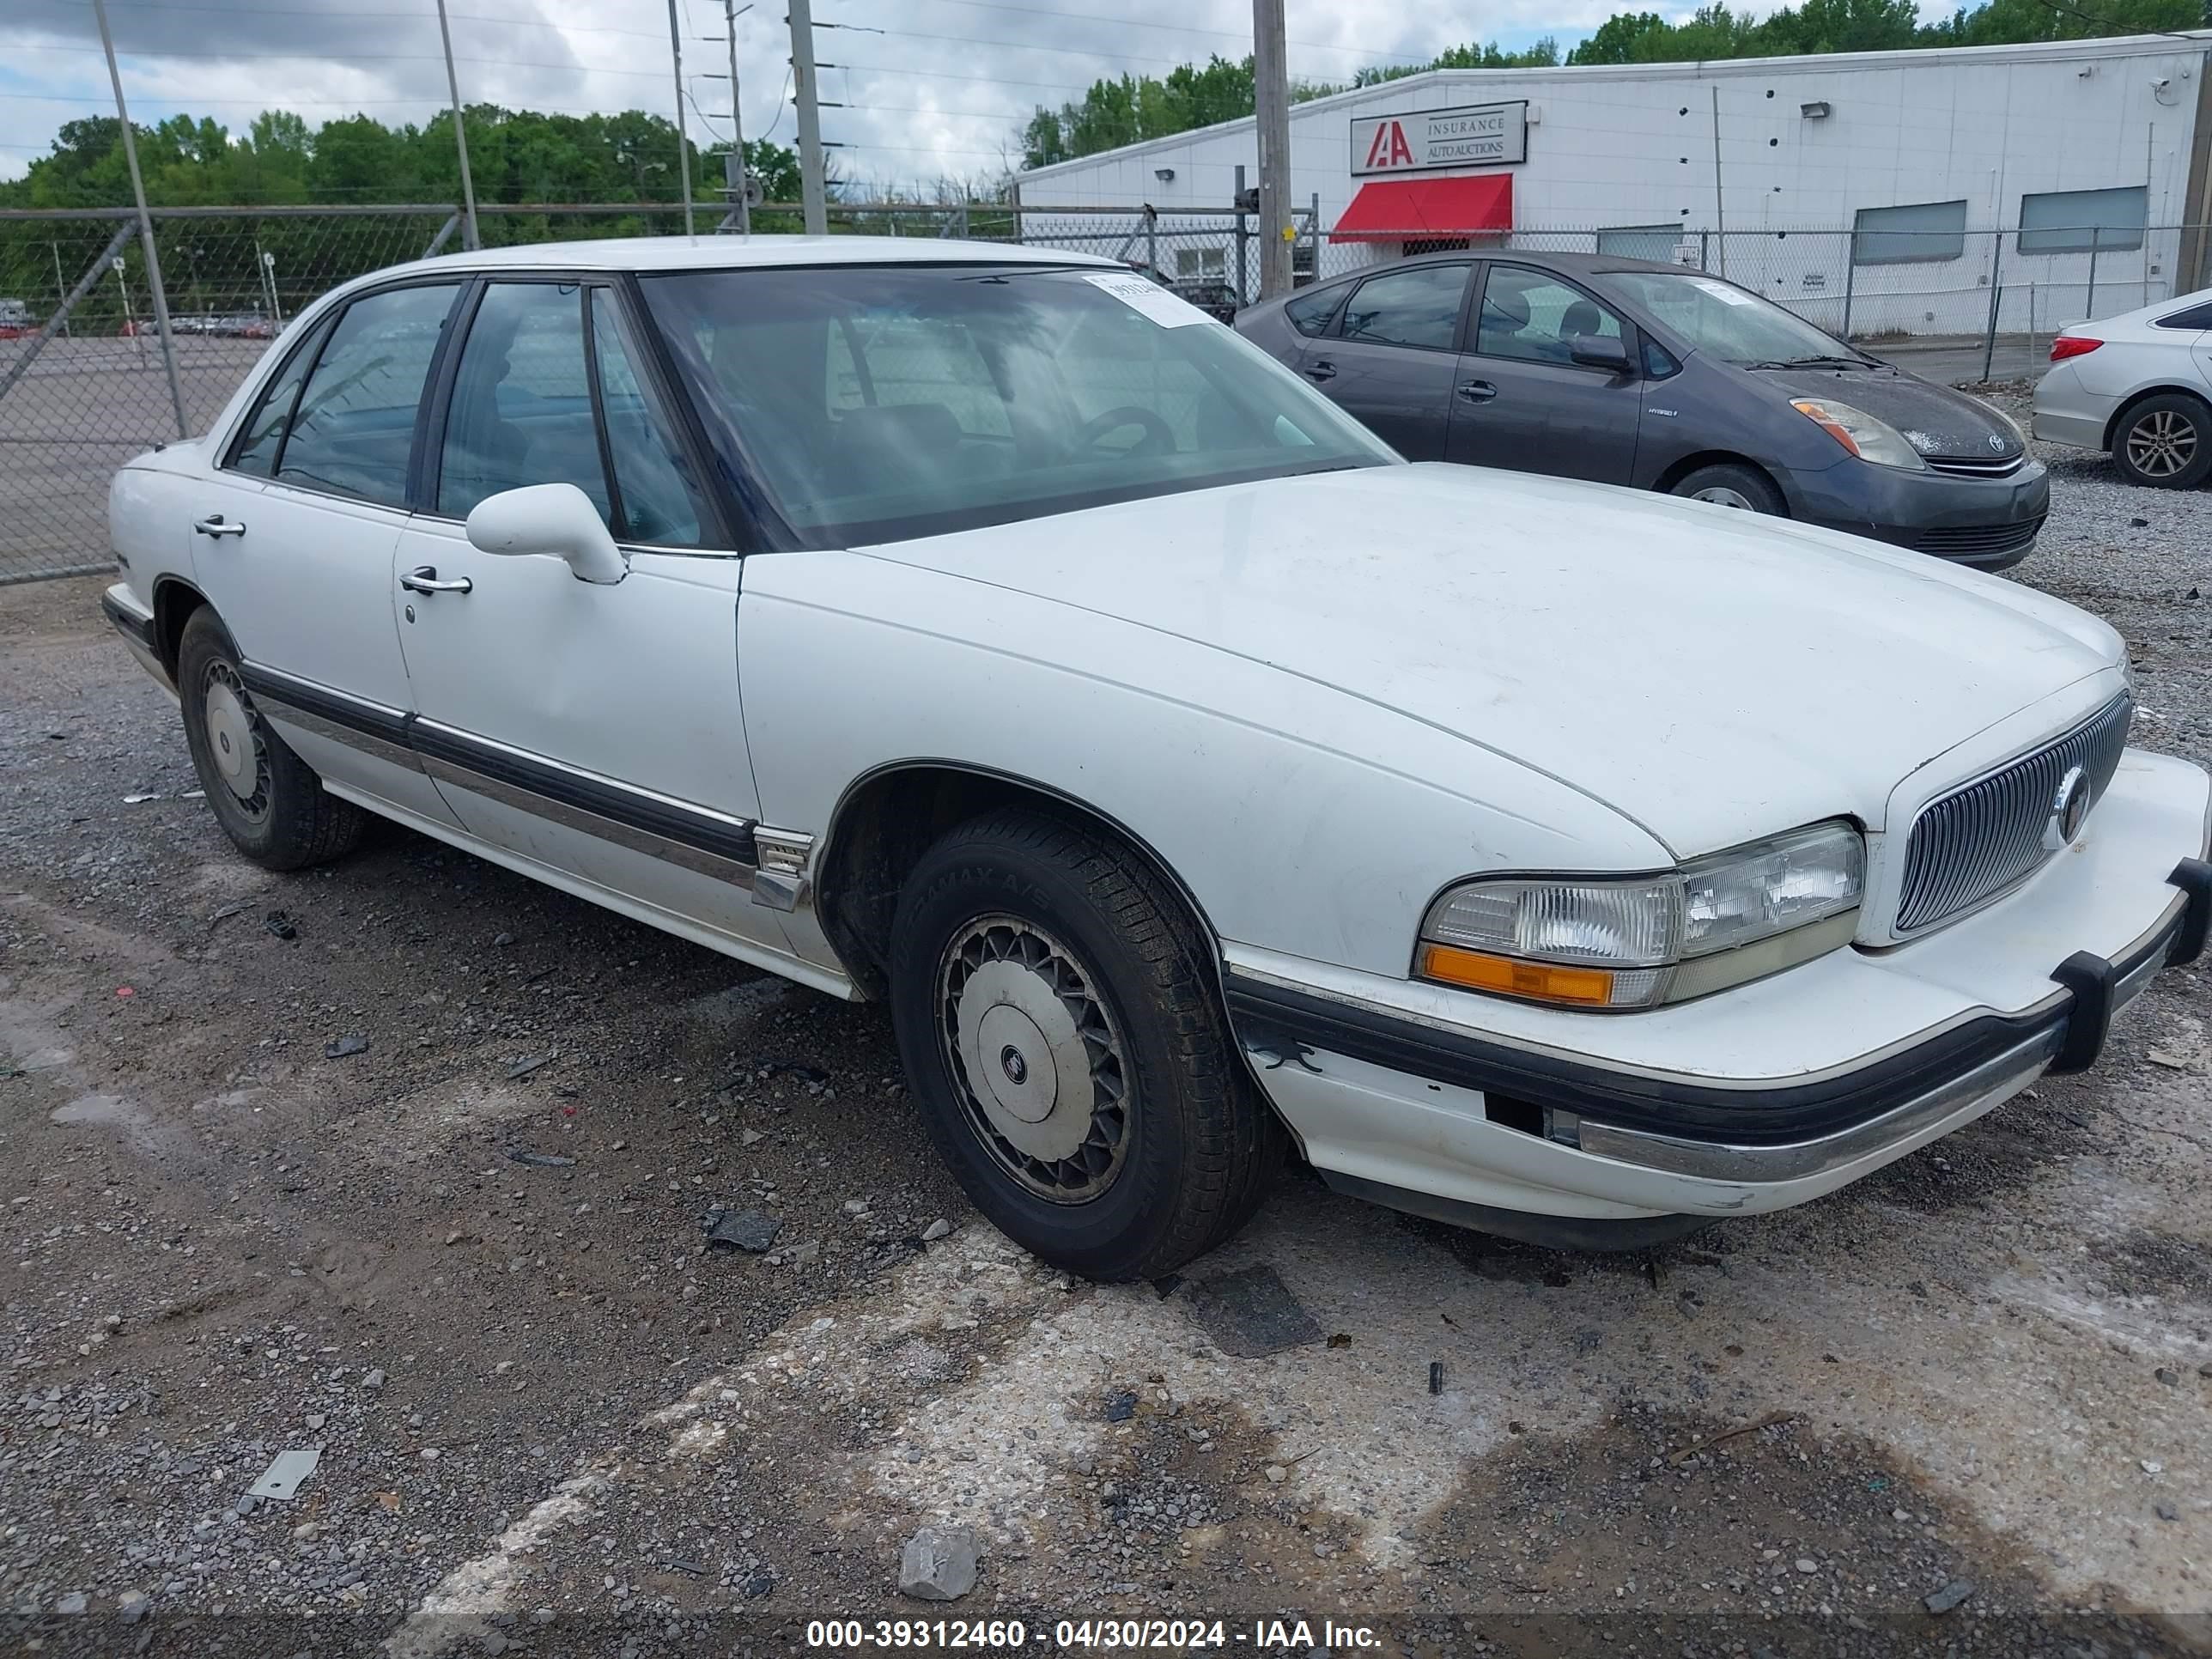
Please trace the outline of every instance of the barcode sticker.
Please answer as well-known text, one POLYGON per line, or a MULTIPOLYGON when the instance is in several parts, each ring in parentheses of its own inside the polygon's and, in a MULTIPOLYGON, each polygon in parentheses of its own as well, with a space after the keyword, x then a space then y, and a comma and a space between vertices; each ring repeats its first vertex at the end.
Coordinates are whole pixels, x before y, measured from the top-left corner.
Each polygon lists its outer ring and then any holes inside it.
POLYGON ((1206 314, 1160 286, 1134 273, 1085 274, 1085 280, 1163 327, 1177 327, 1211 320, 1206 314))

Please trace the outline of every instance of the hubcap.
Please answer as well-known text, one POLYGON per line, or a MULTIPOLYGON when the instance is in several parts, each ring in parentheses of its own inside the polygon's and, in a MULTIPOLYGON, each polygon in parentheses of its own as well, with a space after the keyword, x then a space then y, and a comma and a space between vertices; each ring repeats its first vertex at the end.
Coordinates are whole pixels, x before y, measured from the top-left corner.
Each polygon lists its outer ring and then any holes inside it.
POLYGON ((2163 409, 2148 413, 2132 426, 2125 441, 2128 461, 2138 472, 2149 477, 2165 477, 2178 475, 2191 463, 2199 440, 2196 424, 2180 412, 2163 409))
POLYGON ((1119 1030, 1072 952, 1048 933, 1017 917, 993 915, 971 922, 952 938, 940 960, 938 983, 942 1048, 969 1125, 998 1167, 1026 1190, 1058 1204, 1084 1203, 1101 1195, 1121 1173, 1128 1133, 1127 1067, 1119 1030))
POLYGON ((1741 491, 1729 486, 1711 486, 1692 492, 1692 499, 1739 510, 1755 510, 1753 502, 1741 491))
POLYGON ((267 813, 269 772, 266 751, 258 719, 234 670, 226 661, 210 663, 204 678, 203 708, 208 746, 220 781, 241 809, 251 817, 258 818, 267 813))

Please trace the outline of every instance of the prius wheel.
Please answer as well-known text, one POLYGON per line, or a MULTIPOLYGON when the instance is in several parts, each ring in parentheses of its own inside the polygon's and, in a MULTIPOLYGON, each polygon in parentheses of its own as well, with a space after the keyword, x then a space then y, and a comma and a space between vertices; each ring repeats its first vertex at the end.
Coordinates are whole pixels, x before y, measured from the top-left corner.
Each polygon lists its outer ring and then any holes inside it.
POLYGON ((2178 392, 2153 397, 2135 406, 2123 417, 2112 452, 2117 468, 2129 482, 2150 487, 2189 488, 2202 483, 2212 470, 2212 410, 2194 398, 2178 392))
POLYGON ((359 809, 323 791, 319 779, 266 723, 243 680, 235 647, 214 611, 203 606, 188 618, 179 642, 177 678, 189 749, 206 800, 234 845, 250 860, 272 870, 292 870, 325 860, 348 851, 359 838, 364 820, 359 809))
POLYGON ((1736 510, 1750 511, 1774 516, 1788 516, 1786 501, 1771 479, 1755 469, 1743 465, 1724 463, 1699 467, 1674 483, 1671 494, 1736 510))
POLYGON ((1153 872, 1128 852, 1065 822, 1009 810, 954 830, 925 855, 904 884, 892 931, 890 1001, 902 1059, 933 1144, 979 1210, 1016 1242, 1049 1262, 1101 1280, 1158 1276, 1222 1242, 1249 1218, 1280 1161, 1285 1136, 1236 1054, 1198 931, 1153 872))

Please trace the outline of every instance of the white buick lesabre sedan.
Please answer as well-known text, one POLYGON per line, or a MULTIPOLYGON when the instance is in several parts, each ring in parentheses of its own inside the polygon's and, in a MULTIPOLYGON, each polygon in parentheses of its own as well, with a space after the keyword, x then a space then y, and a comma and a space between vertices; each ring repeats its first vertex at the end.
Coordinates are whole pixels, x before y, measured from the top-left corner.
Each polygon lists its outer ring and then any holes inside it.
POLYGON ((1042 1257, 1100 1279, 1161 1273, 1232 1233, 1291 1144, 1337 1188, 1439 1218, 1575 1247, 1634 1246, 1821 1195, 1982 1115, 2045 1072, 2089 1066, 2114 1012, 2163 966, 2194 958, 2212 918, 2206 775, 2127 746, 2131 685, 2121 641, 2104 623, 2034 592, 1860 539, 1623 490, 1451 466, 1410 466, 1230 329, 1107 263, 1024 247, 781 238, 542 246, 428 260, 349 283, 300 317, 204 437, 137 459, 114 481, 112 525, 125 575, 104 605, 130 648, 174 691, 210 808, 244 856, 282 871, 342 854, 372 812, 835 996, 885 1000, 915 1099, 937 1147, 987 1217, 1042 1257))

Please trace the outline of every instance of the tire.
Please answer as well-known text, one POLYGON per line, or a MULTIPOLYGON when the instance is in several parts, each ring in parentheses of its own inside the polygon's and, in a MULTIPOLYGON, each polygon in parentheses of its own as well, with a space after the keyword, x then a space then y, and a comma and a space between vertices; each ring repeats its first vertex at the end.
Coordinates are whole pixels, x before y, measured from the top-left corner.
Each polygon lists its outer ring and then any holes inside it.
POLYGON ((1280 1165, 1287 1136, 1244 1067, 1226 1024, 1200 934, 1167 887, 1133 854, 1065 821, 1012 808, 991 813, 952 830, 924 855, 902 887, 891 933, 888 997, 902 1059, 933 1146, 978 1209, 1006 1234, 1043 1261, 1097 1281, 1158 1278, 1224 1241, 1251 1217, 1280 1165), (988 1080, 981 1093, 969 1084, 971 1069, 988 1080))
POLYGON ((1787 502, 1771 479, 1756 469, 1743 464, 1721 463, 1698 468, 1674 483, 1669 493, 1680 497, 1707 500, 1717 505, 1780 517, 1788 517, 1787 502))
POLYGON ((206 800, 231 842, 247 860, 272 871, 292 871, 339 857, 357 843, 366 823, 361 809, 324 791, 319 778, 264 720, 240 680, 237 649, 214 611, 203 605, 187 619, 179 641, 177 679, 190 752, 206 800))
POLYGON ((2150 397, 2130 407, 2115 424, 2112 453, 2116 467, 2126 482, 2147 487, 2176 489, 2196 488, 2212 472, 2212 407, 2185 392, 2168 392, 2150 397))

